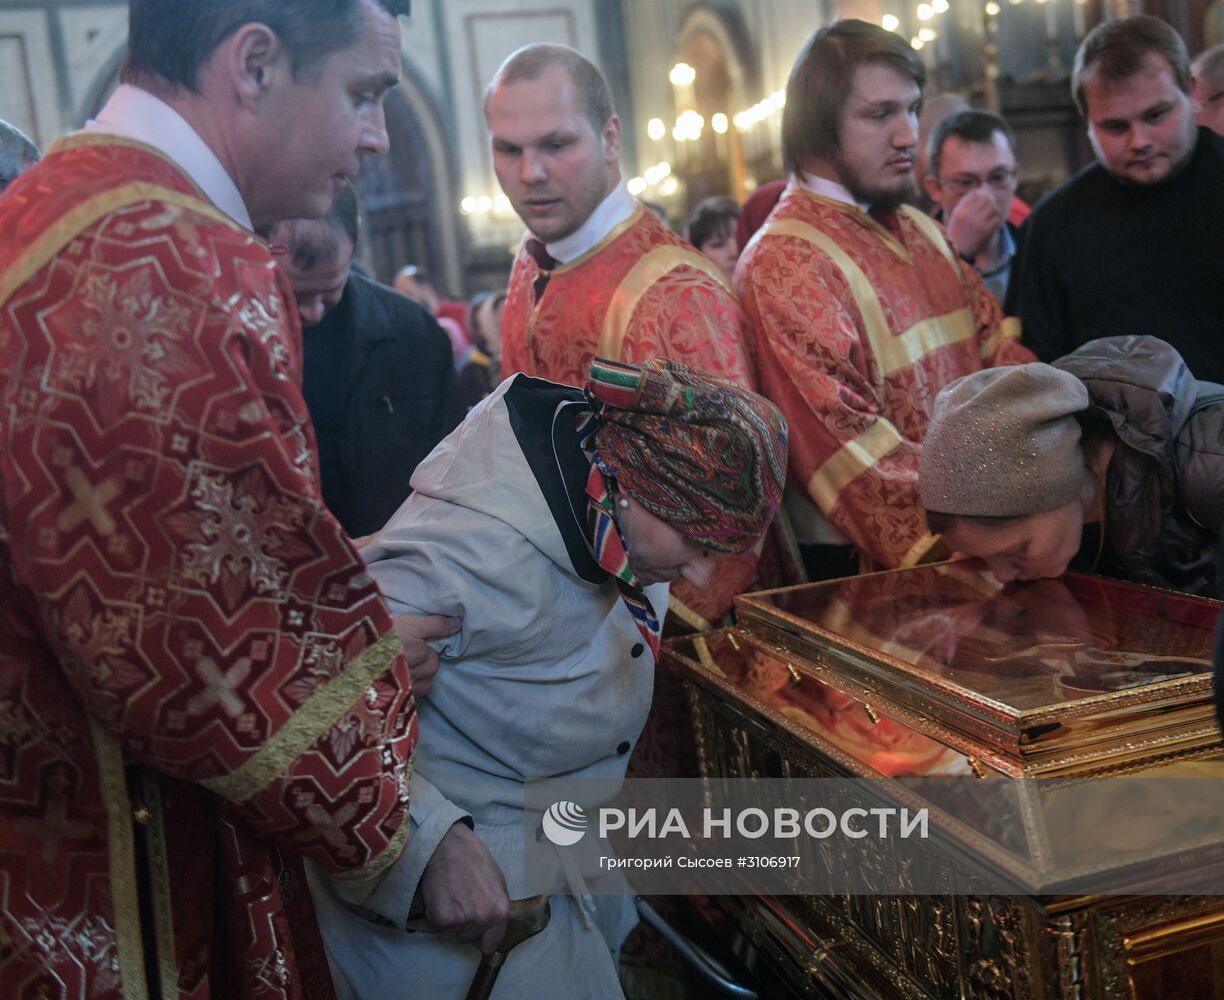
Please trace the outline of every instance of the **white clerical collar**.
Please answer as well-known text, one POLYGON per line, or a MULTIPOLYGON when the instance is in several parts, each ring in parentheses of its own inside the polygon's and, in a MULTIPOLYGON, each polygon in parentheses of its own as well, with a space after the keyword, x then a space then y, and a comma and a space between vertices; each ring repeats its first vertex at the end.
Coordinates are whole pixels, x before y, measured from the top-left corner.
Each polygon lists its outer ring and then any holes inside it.
POLYGON ((575 232, 553 243, 546 244, 547 251, 554 259, 563 264, 573 261, 598 245, 619 225, 631 217, 638 207, 638 202, 628 191, 626 181, 622 178, 614 189, 575 232))
POLYGON ((171 106, 147 91, 124 83, 118 87, 96 118, 88 122, 82 132, 94 134, 109 134, 138 141, 154 148, 175 162, 219 209, 244 228, 253 229, 249 212, 237 187, 216 155, 194 128, 171 106))
POLYGON ((799 186, 818 195, 849 205, 856 205, 864 211, 868 211, 869 205, 857 202, 849 190, 839 182, 807 173, 802 172, 797 175, 796 179, 799 186))

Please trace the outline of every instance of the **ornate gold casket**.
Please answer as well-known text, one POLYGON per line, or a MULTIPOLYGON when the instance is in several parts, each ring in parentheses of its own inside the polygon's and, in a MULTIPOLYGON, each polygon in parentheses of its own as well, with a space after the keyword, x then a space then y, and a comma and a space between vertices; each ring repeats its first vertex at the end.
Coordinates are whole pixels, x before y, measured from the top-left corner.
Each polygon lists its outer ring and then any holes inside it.
MULTIPOLYGON (((1218 603, 1086 576, 1003 586, 973 563, 948 563, 750 595, 738 599, 738 628, 668 642, 659 682, 665 718, 690 720, 695 771, 703 778, 855 778, 887 783, 909 776, 959 775, 1015 794, 1018 805, 998 831, 990 814, 967 820, 935 807, 932 821, 958 850, 990 856, 991 865, 1014 868, 1021 884, 1082 886, 1073 890, 1003 895, 991 889, 932 895, 722 897, 705 903, 707 918, 794 996, 1102 1000, 1106 998, 1224 998, 1224 894, 1224 836, 1219 802, 1206 825, 1147 801, 1128 826, 1126 849, 1114 849, 1114 826, 1096 821, 1100 847, 1061 850, 1059 810, 1094 809, 1087 786, 1103 776, 1182 779, 1224 778, 1224 762, 1211 696, 1211 654, 1218 603), (1153 849, 1135 866, 1135 842, 1153 849)), ((850 867, 867 863, 851 849, 840 862, 850 867)), ((1145 795, 1171 787, 1154 780, 1143 784, 1145 795)))

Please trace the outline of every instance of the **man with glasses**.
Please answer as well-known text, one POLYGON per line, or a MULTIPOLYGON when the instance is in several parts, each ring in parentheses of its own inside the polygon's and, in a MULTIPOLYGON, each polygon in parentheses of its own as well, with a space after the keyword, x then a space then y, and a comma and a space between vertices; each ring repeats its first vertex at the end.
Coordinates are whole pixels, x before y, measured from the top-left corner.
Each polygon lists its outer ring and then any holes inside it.
POLYGON ((1145 15, 1107 21, 1088 34, 1075 57, 1072 94, 1083 117, 1097 159, 1045 198, 1024 225, 1004 309, 1021 320, 1023 341, 1048 363, 1092 340, 1106 336, 1145 335, 1165 340, 1180 353, 1196 379, 1224 382, 1224 256, 1219 251, 1224 222, 1224 138, 1196 124, 1191 96, 1189 59, 1182 39, 1167 23, 1145 15))
POLYGON ((926 191, 938 208, 936 216, 943 222, 959 255, 976 269, 988 289, 1001 301, 1004 297, 1016 246, 1016 229, 1008 220, 1017 180, 1017 169, 1012 132, 1005 122, 994 114, 978 110, 965 110, 942 121, 932 134, 929 150, 930 171, 924 179, 926 191))

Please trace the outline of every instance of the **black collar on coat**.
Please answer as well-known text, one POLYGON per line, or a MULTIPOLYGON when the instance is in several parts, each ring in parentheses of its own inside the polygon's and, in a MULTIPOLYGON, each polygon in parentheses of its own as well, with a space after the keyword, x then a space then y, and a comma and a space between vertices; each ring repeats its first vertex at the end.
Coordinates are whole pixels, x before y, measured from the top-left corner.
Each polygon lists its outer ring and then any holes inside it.
POLYGON ((508 410, 511 427, 561 534, 574 571, 583 581, 598 585, 607 581, 610 575, 595 561, 587 527, 588 502, 586 492, 591 464, 579 445, 576 421, 589 407, 582 390, 519 374, 504 394, 503 400, 508 410))

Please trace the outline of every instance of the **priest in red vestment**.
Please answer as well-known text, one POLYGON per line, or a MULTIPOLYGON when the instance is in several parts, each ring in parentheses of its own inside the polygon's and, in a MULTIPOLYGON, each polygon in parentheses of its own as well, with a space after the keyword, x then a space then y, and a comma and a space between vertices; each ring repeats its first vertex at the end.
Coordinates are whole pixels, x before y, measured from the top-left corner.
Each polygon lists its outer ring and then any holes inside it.
POLYGON ((789 80, 783 123, 784 158, 792 178, 778 205, 740 258, 735 283, 757 336, 760 390, 784 411, 792 427, 787 508, 811 577, 849 574, 861 567, 902 567, 937 557, 945 547, 927 532, 917 489, 918 456, 936 394, 952 379, 988 366, 1032 360, 971 265, 959 259, 939 224, 904 202, 912 196, 918 113, 925 76, 921 60, 901 37, 864 21, 843 20, 816 31, 800 54, 789 80))
MULTIPOLYGON (((530 231, 515 260, 503 322, 503 375, 522 372, 565 384, 582 385, 595 357, 632 363, 659 356, 755 389, 749 326, 726 279, 715 265, 668 229, 629 194, 618 167, 622 130, 606 83, 596 67, 572 49, 554 45, 532 45, 513 54, 497 72, 485 99, 494 163, 501 187, 530 231)), ((732 597, 757 583, 757 555, 750 553, 728 560, 708 588, 677 583, 670 601, 673 614, 700 630, 730 609, 732 597)))
POLYGON ((300 866, 304 857, 344 877, 358 901, 401 854, 410 830, 408 791, 417 732, 409 663, 384 601, 356 551, 320 499, 313 434, 300 391, 300 329, 291 291, 253 228, 279 218, 321 215, 363 152, 387 152, 381 100, 400 73, 399 4, 391 0, 283 0, 274 5, 236 0, 133 0, 126 80, 87 131, 61 141, 0 202, 0 996, 113 1000, 148 997, 271 1000, 332 995, 300 866))

